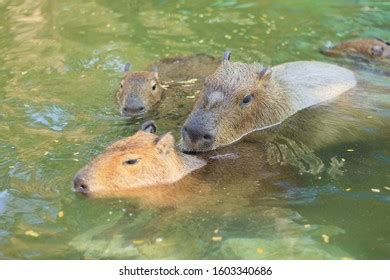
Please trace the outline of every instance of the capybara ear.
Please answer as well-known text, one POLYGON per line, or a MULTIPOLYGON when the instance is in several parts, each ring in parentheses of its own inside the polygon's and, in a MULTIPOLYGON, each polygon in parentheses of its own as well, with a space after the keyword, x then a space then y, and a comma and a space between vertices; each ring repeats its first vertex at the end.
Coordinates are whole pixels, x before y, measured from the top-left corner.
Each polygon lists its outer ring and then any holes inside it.
POLYGON ((262 81, 266 81, 270 79, 272 75, 272 71, 270 67, 266 67, 266 68, 261 69, 258 74, 258 79, 262 81))
POLYGON ((156 147, 159 153, 167 154, 172 150, 174 149, 175 140, 171 133, 169 132, 158 137, 155 142, 156 143, 156 147))
POLYGON ((131 64, 130 63, 126 63, 124 67, 124 72, 128 72, 131 68, 131 64))
POLYGON ((158 68, 155 64, 152 68, 152 71, 156 79, 158 79, 158 68))
POLYGON ((390 46, 390 42, 388 41, 386 41, 380 38, 374 38, 377 40, 381 42, 385 43, 385 44, 390 46))
POLYGON ((223 59, 222 61, 224 62, 225 61, 230 61, 231 56, 231 52, 232 51, 228 50, 224 52, 223 59))
POLYGON ((371 47, 370 51, 371 55, 376 56, 380 56, 382 55, 384 51, 384 47, 383 46, 375 45, 372 47, 371 47))
POLYGON ((141 130, 145 132, 152 133, 156 133, 157 129, 157 128, 154 121, 152 120, 148 121, 147 121, 141 125, 141 130))

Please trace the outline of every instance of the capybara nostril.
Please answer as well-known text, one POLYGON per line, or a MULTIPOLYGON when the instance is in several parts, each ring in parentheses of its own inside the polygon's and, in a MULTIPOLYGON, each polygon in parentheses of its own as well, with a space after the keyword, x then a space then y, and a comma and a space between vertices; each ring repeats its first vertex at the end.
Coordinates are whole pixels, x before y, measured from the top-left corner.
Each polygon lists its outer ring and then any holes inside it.
POLYGON ((189 139, 190 141, 195 142, 197 141, 199 137, 199 133, 195 130, 186 126, 184 126, 182 132, 184 140, 185 139, 189 139))
POLYGON ((132 106, 131 105, 127 107, 127 112, 128 114, 132 114, 135 115, 140 114, 146 111, 146 108, 145 107, 141 105, 138 105, 132 106))
POLYGON ((89 193, 89 188, 86 182, 80 175, 76 175, 73 182, 73 189, 75 192, 84 193, 84 194, 89 193))
POLYGON ((133 116, 141 114, 145 112, 146 112, 146 108, 143 106, 126 106, 122 108, 122 114, 126 116, 133 116))
POLYGON ((135 109, 139 112, 141 112, 145 111, 145 107, 143 106, 141 106, 135 109))
POLYGON ((206 132, 200 127, 198 127, 184 126, 182 130, 182 135, 185 142, 190 143, 200 148, 203 147, 209 146, 214 141, 215 137, 210 132, 206 132))

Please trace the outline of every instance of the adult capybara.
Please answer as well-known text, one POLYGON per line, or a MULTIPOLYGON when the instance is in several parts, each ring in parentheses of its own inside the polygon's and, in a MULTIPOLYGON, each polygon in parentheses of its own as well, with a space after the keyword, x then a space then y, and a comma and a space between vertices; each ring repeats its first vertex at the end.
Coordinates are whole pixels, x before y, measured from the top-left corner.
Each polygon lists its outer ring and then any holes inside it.
POLYGON ((131 71, 129 63, 124 67, 125 74, 120 84, 120 87, 117 93, 117 101, 119 105, 121 115, 128 117, 132 117, 139 116, 151 110, 156 110, 160 102, 167 93, 168 96, 171 92, 170 88, 180 86, 190 86, 193 93, 202 87, 204 77, 215 71, 219 64, 218 60, 211 56, 199 54, 185 57, 167 58, 149 67, 147 71, 131 71))
POLYGON ((303 109, 334 98, 354 87, 356 83, 355 75, 350 71, 335 65, 313 61, 302 61, 286 63, 268 69, 257 63, 249 64, 230 61, 230 52, 225 52, 223 62, 214 73, 206 78, 204 87, 190 115, 187 119, 182 129, 183 149, 187 151, 205 151, 228 145, 238 140, 250 132, 267 128, 279 124, 295 113, 303 109))
POLYGON ((390 59, 390 43, 380 39, 353 39, 334 45, 330 44, 322 48, 321 51, 324 54, 330 56, 346 56, 354 58, 361 58, 362 56, 369 59, 390 59))

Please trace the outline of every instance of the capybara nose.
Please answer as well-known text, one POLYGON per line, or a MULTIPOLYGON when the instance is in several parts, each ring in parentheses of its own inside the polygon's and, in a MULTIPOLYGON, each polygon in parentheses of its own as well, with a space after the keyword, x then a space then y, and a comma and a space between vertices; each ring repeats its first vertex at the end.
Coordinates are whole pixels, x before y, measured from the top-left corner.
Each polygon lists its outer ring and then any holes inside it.
POLYGON ((73 182, 73 189, 76 193, 77 192, 85 194, 89 193, 90 190, 86 182, 80 175, 81 174, 77 174, 74 179, 73 182))
POLYGON ((138 106, 126 106, 122 108, 122 113, 125 115, 136 115, 144 113, 146 110, 147 109, 143 106, 142 105, 138 106))
POLYGON ((184 141, 188 143, 189 142, 195 147, 202 148, 209 147, 213 142, 215 138, 215 135, 200 128, 187 126, 184 126, 182 130, 182 134, 184 141))

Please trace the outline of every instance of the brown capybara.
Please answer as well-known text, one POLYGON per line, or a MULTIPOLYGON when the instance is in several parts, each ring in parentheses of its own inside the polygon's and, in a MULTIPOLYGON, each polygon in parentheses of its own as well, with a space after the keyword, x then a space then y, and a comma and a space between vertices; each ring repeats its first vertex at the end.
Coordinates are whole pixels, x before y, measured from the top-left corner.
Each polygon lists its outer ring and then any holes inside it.
POLYGON ((356 83, 355 75, 350 71, 335 65, 313 61, 301 61, 282 64, 271 68, 266 68, 257 63, 249 64, 230 61, 230 52, 226 52, 219 68, 211 75, 206 78, 204 88, 197 100, 192 112, 185 122, 182 129, 182 149, 188 151, 205 151, 228 145, 238 140, 251 132, 267 128, 279 124, 295 113, 303 109, 334 98, 354 87, 356 83))
POLYGON ((159 136, 153 134, 155 127, 153 123, 149 122, 142 125, 142 130, 131 136, 118 141, 109 146, 105 151, 80 170, 74 177, 73 190, 91 197, 117 197, 136 198, 142 206, 186 208, 194 208, 218 204, 222 202, 238 206, 240 201, 245 197, 252 198, 251 194, 278 189, 278 176, 289 174, 288 172, 282 172, 271 170, 267 164, 267 146, 260 143, 229 146, 229 150, 202 154, 203 158, 192 155, 185 154, 175 149, 173 136, 169 133, 159 136))
POLYGON ((136 71, 134 72, 129 70, 130 65, 126 63, 125 70, 125 75, 120 84, 120 88, 117 94, 117 98, 120 108, 120 112, 123 116, 132 117, 140 115, 156 106, 162 98, 164 89, 161 85, 158 78, 158 69, 156 68, 152 71, 136 71))
POLYGON ((200 54, 186 57, 168 58, 163 60, 148 68, 148 71, 131 71, 128 63, 125 67, 125 74, 121 82, 120 87, 117 93, 117 101, 119 105, 121 115, 128 117, 132 117, 139 116, 151 110, 156 110, 164 95, 170 94, 170 87, 185 85, 186 86, 191 85, 192 92, 196 92, 202 86, 204 77, 212 73, 219 66, 219 61, 211 56, 200 54))
POLYGON ((191 172, 205 165, 205 162, 197 157, 178 152, 175 149, 173 136, 169 133, 164 134, 160 136, 154 135, 155 127, 153 122, 146 122, 138 132, 132 136, 120 140, 114 143, 107 148, 104 153, 95 158, 92 162, 77 173, 74 179, 74 190, 86 194, 96 194, 102 192, 113 192, 121 190, 151 187, 158 185, 172 184, 191 172))
POLYGON ((374 58, 385 59, 390 59, 390 43, 380 39, 353 39, 335 45, 331 44, 322 48, 321 51, 324 54, 330 56, 346 56, 354 58, 355 57, 357 58, 362 56, 370 59, 374 58))

